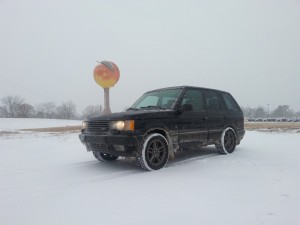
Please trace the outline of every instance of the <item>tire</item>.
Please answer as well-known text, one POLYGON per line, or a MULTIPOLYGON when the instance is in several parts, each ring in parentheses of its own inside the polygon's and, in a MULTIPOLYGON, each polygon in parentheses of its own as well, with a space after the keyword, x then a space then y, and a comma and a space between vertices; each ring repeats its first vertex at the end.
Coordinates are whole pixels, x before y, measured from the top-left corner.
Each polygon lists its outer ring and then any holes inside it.
POLYGON ((235 132, 232 128, 228 127, 222 132, 220 144, 215 144, 216 148, 220 154, 228 154, 232 153, 235 149, 236 145, 236 136, 235 132))
POLYGON ((166 139, 163 135, 157 133, 153 133, 145 137, 144 141, 141 145, 138 151, 137 162, 138 166, 139 166, 143 169, 150 171, 154 170, 158 170, 164 167, 167 163, 169 158, 168 143, 166 139))
POLYGON ((103 162, 108 161, 113 161, 119 158, 118 157, 118 156, 113 155, 105 153, 95 152, 93 150, 93 154, 95 158, 99 161, 103 162))

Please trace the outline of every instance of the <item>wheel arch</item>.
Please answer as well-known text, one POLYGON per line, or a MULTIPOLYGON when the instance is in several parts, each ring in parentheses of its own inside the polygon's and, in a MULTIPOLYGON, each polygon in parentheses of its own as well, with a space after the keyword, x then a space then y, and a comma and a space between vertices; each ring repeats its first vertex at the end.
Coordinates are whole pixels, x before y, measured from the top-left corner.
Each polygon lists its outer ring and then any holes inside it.
POLYGON ((242 138, 241 138, 240 134, 241 130, 237 128, 239 127, 232 124, 231 124, 229 125, 228 126, 224 128, 224 130, 229 127, 233 129, 236 140, 236 144, 239 145, 241 141, 242 138))
POLYGON ((173 157, 174 159, 174 151, 172 145, 173 147, 173 144, 170 136, 168 131, 166 129, 159 127, 153 127, 155 128, 151 128, 145 132, 143 139, 144 141, 146 137, 151 134, 156 133, 160 134, 166 138, 168 146, 169 156, 173 157))
POLYGON ((235 137, 237 137, 237 130, 235 126, 231 124, 227 126, 224 128, 224 130, 228 128, 229 128, 233 129, 235 137))
POLYGON ((237 136, 236 132, 233 127, 229 126, 227 126, 223 131, 221 135, 221 138, 220 143, 216 144, 216 148, 217 148, 220 154, 225 154, 232 153, 234 150, 237 144, 236 145, 237 140, 237 136), (228 151, 225 146, 225 135, 228 130, 234 131, 232 132, 234 135, 235 143, 233 147, 232 151, 228 151))

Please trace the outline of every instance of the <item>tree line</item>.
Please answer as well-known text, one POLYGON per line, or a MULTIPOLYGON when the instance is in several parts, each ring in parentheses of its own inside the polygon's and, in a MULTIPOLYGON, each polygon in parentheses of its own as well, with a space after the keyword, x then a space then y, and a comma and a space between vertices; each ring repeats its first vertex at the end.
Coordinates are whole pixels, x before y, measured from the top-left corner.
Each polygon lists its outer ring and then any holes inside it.
MULTIPOLYGON (((52 102, 47 102, 43 103, 33 106, 25 101, 24 99, 19 96, 6 96, 0 100, 0 118, 39 118, 62 119, 80 119, 88 117, 99 116, 103 111, 103 107, 100 105, 90 105, 85 108, 81 113, 77 113, 76 106, 72 101, 66 101, 59 105, 52 102)), ((265 107, 259 106, 253 108, 248 106, 246 107, 241 107, 244 113, 245 118, 294 118, 292 117, 300 118, 300 111, 296 112, 287 105, 279 105, 277 108, 269 112, 265 107)))
POLYGON ((300 111, 296 112, 287 105, 279 105, 278 107, 271 111, 270 111, 264 107, 260 106, 256 107, 253 108, 248 106, 246 107, 241 107, 244 113, 245 118, 300 118, 300 111))
POLYGON ((52 102, 47 102, 39 104, 35 106, 28 103, 22 98, 19 96, 6 96, 0 100, 0 118, 39 118, 62 119, 80 119, 94 116, 98 116, 102 113, 103 109, 101 105, 92 105, 88 106, 79 114, 76 109, 76 105, 71 101, 67 101, 62 103, 63 104, 58 105, 52 102))

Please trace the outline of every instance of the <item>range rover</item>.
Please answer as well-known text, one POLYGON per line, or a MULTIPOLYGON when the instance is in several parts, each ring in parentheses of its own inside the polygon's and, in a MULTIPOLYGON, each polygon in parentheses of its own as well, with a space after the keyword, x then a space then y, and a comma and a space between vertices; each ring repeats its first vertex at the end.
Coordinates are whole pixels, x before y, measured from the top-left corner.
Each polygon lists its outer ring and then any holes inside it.
POLYGON ((210 145, 214 145, 220 154, 228 154, 232 153, 243 138, 245 133, 244 126, 244 116, 238 104, 229 92, 205 88, 186 86, 179 87, 171 87, 149 91, 144 94, 129 108, 125 112, 109 114, 87 119, 83 121, 81 133, 79 137, 81 141, 85 146, 88 151, 92 152, 95 158, 100 161, 111 161, 116 160, 120 156, 136 158, 138 166, 146 170, 157 170, 163 168, 167 163, 170 158, 174 158, 176 152, 193 147, 199 147, 210 145))

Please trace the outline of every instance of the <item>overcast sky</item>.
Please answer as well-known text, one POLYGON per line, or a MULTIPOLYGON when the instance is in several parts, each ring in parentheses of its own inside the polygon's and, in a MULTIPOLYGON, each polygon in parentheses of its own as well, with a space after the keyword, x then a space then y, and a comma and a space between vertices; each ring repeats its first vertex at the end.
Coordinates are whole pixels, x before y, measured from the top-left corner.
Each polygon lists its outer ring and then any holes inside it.
POLYGON ((53 0, 0 0, 0 98, 9 95, 19 95, 32 105, 51 101, 59 104, 70 99, 77 105, 78 112, 90 104, 103 104, 103 90, 93 80, 93 69, 97 65, 96 61, 108 60, 117 63, 121 73, 119 82, 110 90, 112 111, 121 111, 124 107, 129 106, 143 93, 149 90, 170 86, 187 85, 206 87, 229 91, 242 106, 270 106, 270 111, 281 104, 287 104, 296 111, 300 110, 300 0, 251 0, 247 1, 235 0, 194 0, 150 0, 146 1, 138 0, 77 1, 53 0))

